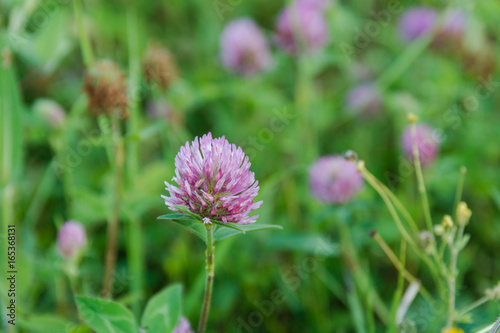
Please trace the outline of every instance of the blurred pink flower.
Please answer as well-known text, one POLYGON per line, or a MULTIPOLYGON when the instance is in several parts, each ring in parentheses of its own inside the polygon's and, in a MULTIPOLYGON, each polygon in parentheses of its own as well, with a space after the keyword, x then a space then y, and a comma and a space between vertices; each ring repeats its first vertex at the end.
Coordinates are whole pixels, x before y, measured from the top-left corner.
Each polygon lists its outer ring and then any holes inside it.
POLYGON ((259 27, 250 18, 241 18, 233 21, 227 25, 222 33, 220 40, 221 59, 224 67, 231 71, 244 75, 252 75, 266 70, 270 68, 272 64, 272 60, 269 48, 266 40, 259 27))
POLYGON ((171 210, 176 211, 174 205, 184 205, 191 211, 202 216, 207 223, 212 219, 224 222, 230 222, 242 224, 254 223, 259 215, 249 216, 250 213, 261 205, 263 201, 253 202, 259 191, 258 181, 255 181, 254 173, 249 170, 251 164, 248 157, 244 154, 241 148, 229 143, 224 137, 212 139, 212 133, 207 133, 200 140, 197 136, 190 146, 188 141, 180 150, 175 159, 175 176, 172 180, 176 182, 179 188, 165 182, 170 196, 162 196, 166 204, 171 210))
POLYGON ((382 97, 380 92, 373 84, 369 83, 365 83, 357 86, 350 90, 348 94, 346 102, 348 109, 349 109, 364 116, 369 116, 374 115, 381 110, 382 102, 382 97))
POLYGON ((59 252, 64 259, 74 259, 78 257, 85 246, 86 246, 87 242, 86 234, 83 225, 78 222, 70 220, 64 223, 59 230, 58 235, 58 241, 57 246, 59 252))
POLYGON ((180 317, 177 325, 173 331, 172 333, 194 333, 194 332, 191 328, 191 326, 187 318, 185 317, 180 317))
POLYGON ((347 160, 343 156, 337 155, 331 155, 318 158, 309 170, 310 186, 312 194, 315 198, 325 203, 344 203, 348 201, 363 188, 363 180, 362 176, 357 170, 355 164, 347 160))
POLYGON ((411 41, 416 39, 431 32, 436 26, 438 16, 437 12, 433 9, 429 7, 414 7, 407 10, 402 16, 399 22, 399 27, 400 33, 403 39, 407 41, 411 41))
MULTIPOLYGON (((423 167, 430 164, 436 159, 438 152, 439 148, 439 144, 433 137, 433 128, 428 125, 422 124, 416 124, 416 141, 418 149, 420 161, 423 167)), ((413 137, 410 124, 405 129, 402 136, 402 144, 404 152, 409 159, 413 160, 413 137)))
POLYGON ((290 54, 296 54, 300 51, 305 51, 312 52, 321 48, 326 44, 328 37, 328 26, 322 10, 320 6, 314 5, 314 1, 297 1, 284 8, 279 15, 276 26, 276 41, 279 47, 290 54))

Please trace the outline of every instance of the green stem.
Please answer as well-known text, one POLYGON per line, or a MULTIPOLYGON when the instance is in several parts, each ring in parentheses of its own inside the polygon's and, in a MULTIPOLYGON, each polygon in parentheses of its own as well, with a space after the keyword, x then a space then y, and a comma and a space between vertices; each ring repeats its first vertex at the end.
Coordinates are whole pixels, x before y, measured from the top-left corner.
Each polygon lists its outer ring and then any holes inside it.
POLYGON ((377 191, 382 198, 388 209, 392 217, 395 222, 398 229, 402 235, 410 245, 414 251, 428 266, 435 281, 439 286, 444 286, 439 276, 439 274, 435 265, 422 251, 415 242, 404 227, 398 214, 394 206, 385 191, 381 188, 377 182, 375 177, 363 166, 359 168, 361 173, 366 181, 377 191))
POLYGON ((411 273, 406 270, 405 265, 397 257, 392 250, 379 234, 375 232, 373 236, 386 255, 399 272, 403 274, 404 278, 409 282, 418 284, 420 286, 419 291, 426 300, 432 305, 432 297, 431 295, 416 277, 414 277, 411 273))
POLYGON ((418 188, 421 198, 421 200, 424 212, 424 215, 428 231, 432 233, 433 231, 432 224, 433 226, 432 220, 429 203, 428 199, 420 161, 419 152, 417 141, 416 124, 414 121, 411 125, 412 142, 413 156, 416 175, 418 184, 418 188))
POLYGON ((74 5, 75 19, 77 26, 79 37, 80 45, 84 62, 87 68, 91 68, 90 67, 93 61, 93 55, 91 46, 89 38, 85 31, 83 24, 82 5, 82 0, 73 0, 74 5))
POLYGON ((457 268, 456 270, 457 263, 458 251, 456 248, 452 248, 451 253, 450 270, 448 278, 448 317, 446 327, 447 329, 451 329, 455 318, 455 298, 456 280, 457 268))
POLYGON ((418 39, 406 48, 404 52, 401 55, 387 71, 380 77, 378 81, 378 85, 382 91, 386 89, 402 75, 427 47, 430 43, 433 37, 429 36, 418 39))
POLYGON ((209 313, 212 294, 213 287, 214 273, 214 257, 215 245, 213 237, 214 231, 212 225, 207 225, 207 240, 206 263, 206 281, 205 290, 202 308, 198 329, 197 333, 204 333, 206 329, 207 322, 209 313))
POLYGON ((380 297, 372 286, 360 263, 356 253, 356 250, 352 242, 352 239, 348 225, 341 221, 339 223, 339 234, 341 239, 342 247, 344 251, 344 259, 354 279, 356 287, 360 289, 361 293, 367 297, 363 300, 368 311, 371 308, 375 310, 379 318, 385 323, 387 322, 389 313, 383 302, 382 302, 380 297))
POLYGON ((454 204, 453 211, 454 221, 457 221, 457 216, 456 212, 457 208, 462 196, 465 179, 466 173, 467 171, 465 167, 461 167, 460 170, 460 177, 457 186, 454 204))
POLYGON ((125 158, 123 143, 121 139, 119 124, 119 119, 117 114, 113 114, 111 117, 114 149, 114 180, 113 205, 110 219, 108 225, 107 238, 106 262, 102 293, 103 297, 108 298, 112 296, 113 283, 116 265, 116 261, 118 246, 119 224, 120 202, 120 196, 122 183, 124 158, 125 158))
POLYGON ((483 296, 483 297, 477 300, 466 307, 459 312, 458 311, 457 317, 461 317, 465 315, 476 308, 491 300, 489 297, 485 296, 483 296))
POLYGON ((399 271, 397 286, 396 290, 393 296, 389 326, 387 330, 388 333, 397 333, 397 325, 396 320, 397 310, 401 303, 405 281, 405 271, 406 271, 405 267, 406 263, 406 241, 403 239, 401 239, 401 243, 400 256, 399 262, 404 269, 399 271))

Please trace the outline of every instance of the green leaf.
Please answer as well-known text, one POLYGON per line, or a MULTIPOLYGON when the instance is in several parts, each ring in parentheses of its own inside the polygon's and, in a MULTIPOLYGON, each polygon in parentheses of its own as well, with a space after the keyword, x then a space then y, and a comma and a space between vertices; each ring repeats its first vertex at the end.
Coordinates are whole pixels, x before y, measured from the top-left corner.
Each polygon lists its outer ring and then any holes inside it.
POLYGON ((26 315, 19 318, 19 326, 24 329, 30 332, 43 333, 65 332, 67 327, 70 325, 75 325, 65 318, 50 314, 41 314, 39 315, 26 315))
POLYGON ((224 239, 240 234, 248 232, 255 231, 270 229, 283 229, 282 227, 277 225, 261 224, 250 224, 248 225, 238 225, 239 231, 238 229, 218 227, 214 234, 214 240, 216 241, 224 239))
POLYGON ((244 231, 237 223, 231 223, 229 222, 227 223, 214 220, 211 220, 212 223, 217 225, 221 227, 225 227, 233 229, 238 231, 239 232, 245 233, 245 229, 244 231))
POLYGON ((173 207, 187 214, 200 221, 204 221, 203 220, 199 215, 193 213, 186 207, 182 205, 176 205, 173 207))
POLYGON ((98 298, 78 296, 80 297, 76 297, 76 303, 80 313, 87 324, 98 333, 138 333, 138 328, 133 316, 130 311, 119 303, 98 298))
POLYGON ((197 236, 201 239, 206 243, 207 241, 207 232, 206 228, 204 224, 198 220, 188 215, 181 213, 170 214, 164 215, 157 217, 157 219, 168 220, 173 222, 179 225, 183 228, 191 232, 197 236))
POLYGON ((146 333, 165 333, 172 332, 177 324, 181 313, 182 303, 181 305, 182 285, 178 284, 174 284, 165 288, 156 294, 148 301, 141 322, 141 326, 147 329, 146 333))
POLYGON ((461 250, 463 250, 467 245, 470 240, 471 237, 470 234, 464 234, 459 244, 458 243, 458 248, 461 250))

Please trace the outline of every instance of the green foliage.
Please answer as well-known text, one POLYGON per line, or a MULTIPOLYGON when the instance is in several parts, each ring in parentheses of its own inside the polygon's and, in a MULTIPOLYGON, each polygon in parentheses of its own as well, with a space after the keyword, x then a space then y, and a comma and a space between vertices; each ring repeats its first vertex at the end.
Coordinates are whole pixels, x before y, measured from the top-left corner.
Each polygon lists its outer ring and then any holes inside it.
POLYGON ((162 290, 153 296, 148 302, 141 320, 141 325, 145 328, 147 333, 154 333, 171 332, 175 328, 180 316, 182 312, 181 300, 182 286, 178 284, 172 285, 162 290))
POLYGON ((89 326, 98 333, 137 333, 138 328, 132 313, 122 305, 112 301, 90 297, 79 296, 75 298, 80 313, 89 326))

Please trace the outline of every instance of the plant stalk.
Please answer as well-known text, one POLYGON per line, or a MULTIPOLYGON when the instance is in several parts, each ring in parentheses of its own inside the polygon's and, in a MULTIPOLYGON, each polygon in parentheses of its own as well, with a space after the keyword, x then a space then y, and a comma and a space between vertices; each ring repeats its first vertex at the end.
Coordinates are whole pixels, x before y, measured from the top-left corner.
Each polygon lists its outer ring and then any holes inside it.
POLYGON ((116 265, 117 252, 118 248, 119 223, 120 203, 120 196, 122 184, 123 172, 123 168, 125 156, 123 144, 120 133, 118 114, 113 114, 111 117, 114 148, 114 182, 113 205, 110 219, 108 225, 107 238, 106 262, 104 279, 102 292, 102 296, 106 298, 111 298, 116 265))
POLYGON ((215 246, 213 237, 214 231, 212 225, 207 225, 207 240, 206 263, 206 281, 205 290, 202 309, 197 333, 204 333, 206 329, 207 322, 209 313, 212 294, 213 287, 214 273, 214 256, 215 246))

